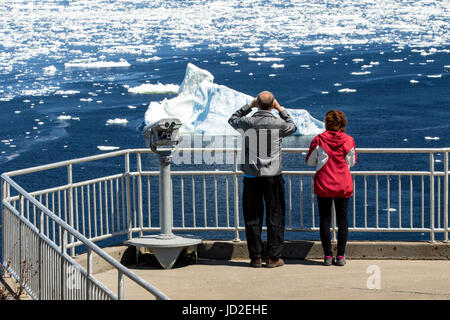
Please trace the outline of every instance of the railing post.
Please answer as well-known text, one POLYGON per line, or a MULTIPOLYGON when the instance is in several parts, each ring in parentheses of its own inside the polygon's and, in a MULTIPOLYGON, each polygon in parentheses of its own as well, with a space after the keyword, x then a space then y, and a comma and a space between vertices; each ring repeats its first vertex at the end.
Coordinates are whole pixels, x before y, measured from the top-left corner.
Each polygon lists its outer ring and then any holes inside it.
MULTIPOLYGON (((73 190, 72 169, 72 164, 69 164, 67 168, 68 181, 69 191, 69 221, 70 226, 74 228, 73 204, 73 190)), ((73 245, 71 248, 71 256, 75 256, 75 248, 73 245)), ((72 234, 70 237, 70 243, 74 243, 74 238, 72 234)))
POLYGON ((42 237, 44 234, 44 214, 42 210, 39 210, 39 236, 40 234, 39 241, 39 246, 38 250, 39 254, 38 255, 39 259, 38 264, 38 271, 39 283, 38 287, 39 289, 38 296, 39 300, 43 300, 43 277, 42 273, 43 269, 43 242, 42 237))
POLYGON ((142 183, 142 168, 141 155, 138 151, 137 156, 137 168, 139 176, 138 177, 138 200, 139 218, 140 236, 143 236, 143 225, 144 227, 143 220, 143 204, 142 183))
POLYGON ((87 270, 86 289, 86 300, 90 300, 91 298, 91 278, 93 271, 93 256, 92 249, 88 247, 87 252, 87 267, 86 272, 87 270))
POLYGON ((449 171, 448 173, 449 159, 449 152, 447 151, 444 156, 444 170, 445 174, 444 179, 444 241, 447 242, 449 241, 448 234, 449 231, 448 226, 448 197, 449 197, 448 190, 448 183, 449 183, 448 179, 449 171))
POLYGON ((60 226, 60 231, 61 237, 60 242, 61 240, 61 247, 60 245, 61 251, 61 256, 60 261, 61 265, 60 266, 61 271, 60 280, 61 278, 60 284, 61 288, 59 289, 61 290, 60 295, 60 299, 62 300, 66 299, 65 292, 67 286, 66 282, 67 274, 65 266, 65 257, 67 249, 67 230, 61 227, 60 226))
POLYGON ((336 213, 334 200, 333 199, 332 206, 332 242, 335 243, 337 242, 336 231, 336 213))
POLYGON ((237 172, 238 168, 237 157, 237 152, 238 151, 234 150, 234 203, 235 223, 235 237, 233 241, 234 242, 239 242, 241 241, 239 235, 239 204, 238 183, 238 177, 237 172))
MULTIPOLYGON (((22 243, 23 228, 22 221, 21 219, 18 219, 19 223, 19 240, 18 238, 19 244, 19 263, 18 267, 20 283, 24 283, 22 282, 24 281, 23 276, 22 259, 24 255, 22 255, 23 244, 22 243)), ((19 194, 19 209, 20 217, 24 217, 24 199, 23 194, 19 194)))
POLYGON ((128 235, 128 239, 132 239, 132 229, 131 208, 131 197, 130 176, 130 159, 128 151, 125 155, 125 165, 126 185, 126 195, 127 215, 127 223, 128 235))
MULTIPOLYGON (((7 199, 6 198, 5 192, 6 194, 6 181, 2 179, 1 182, 1 195, 2 195, 1 199, 2 201, 1 206, 2 216, 1 221, 2 229, 1 234, 2 232, 2 259, 5 259, 5 234, 4 230, 5 222, 5 217, 3 205, 3 200, 7 199)), ((0 261, 1 262, 3 263, 3 261, 0 261)))
POLYGON ((119 269, 118 274, 118 300, 123 300, 124 298, 124 274, 119 269))
POLYGON ((435 192, 434 188, 435 178, 434 158, 434 154, 432 151, 430 154, 430 242, 435 242, 435 196, 434 192, 435 192))

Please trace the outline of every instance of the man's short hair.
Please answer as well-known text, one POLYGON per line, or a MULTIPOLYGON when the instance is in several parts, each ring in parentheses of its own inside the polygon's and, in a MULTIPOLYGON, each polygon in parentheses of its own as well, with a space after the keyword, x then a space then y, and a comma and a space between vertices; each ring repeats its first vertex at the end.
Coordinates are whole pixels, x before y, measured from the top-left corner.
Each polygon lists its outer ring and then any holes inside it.
POLYGON ((340 131, 345 132, 345 128, 348 122, 345 115, 342 111, 336 110, 330 110, 326 113, 325 120, 325 126, 326 130, 333 131, 340 131))
POLYGON ((270 94, 264 94, 268 96, 263 98, 261 96, 261 92, 257 97, 257 102, 259 107, 264 110, 268 110, 271 108, 272 108, 274 101, 274 96, 272 93, 268 92, 266 92, 270 94))

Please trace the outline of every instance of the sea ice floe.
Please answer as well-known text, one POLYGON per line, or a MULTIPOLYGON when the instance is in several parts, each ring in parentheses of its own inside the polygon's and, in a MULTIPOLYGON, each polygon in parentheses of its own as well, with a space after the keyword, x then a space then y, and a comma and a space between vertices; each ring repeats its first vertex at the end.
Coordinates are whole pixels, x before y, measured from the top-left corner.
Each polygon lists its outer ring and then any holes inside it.
POLYGON ((369 71, 365 71, 363 72, 352 72, 351 75, 367 75, 372 73, 369 71))
POLYGON ((153 56, 155 57, 143 58, 138 58, 135 60, 139 62, 143 62, 158 61, 160 60, 163 59, 157 56, 153 56))
POLYGON ((254 58, 252 57, 248 57, 249 61, 264 62, 279 62, 284 60, 283 58, 271 57, 258 57, 254 58))
POLYGON ((441 78, 442 76, 442 74, 438 74, 434 75, 427 75, 428 78, 441 78))
POLYGON ((129 67, 130 65, 126 60, 122 60, 117 62, 109 61, 96 61, 90 62, 92 61, 86 62, 69 62, 64 64, 65 68, 70 68, 91 69, 104 68, 125 67, 129 67))
POLYGON ((80 93, 80 91, 76 90, 58 90, 53 94, 58 95, 74 95, 80 93))
POLYGON ((435 137, 437 136, 433 137, 427 136, 426 135, 425 140, 440 140, 440 137, 435 137))
POLYGON ((337 91, 340 91, 338 92, 345 93, 353 93, 357 91, 356 89, 344 88, 337 91))
POLYGON ((128 120, 126 119, 114 118, 116 119, 108 119, 106 123, 108 125, 113 125, 117 124, 119 125, 123 125, 128 123, 128 120))
POLYGON ((286 66, 283 64, 279 64, 273 63, 275 64, 272 64, 271 68, 277 69, 278 68, 283 68, 286 66))
POLYGON ((112 146, 97 146, 98 149, 102 151, 111 151, 120 149, 120 147, 112 146))
POLYGON ((168 93, 178 93, 179 87, 178 85, 172 84, 164 84, 158 83, 156 84, 146 83, 136 87, 130 88, 127 90, 131 93, 140 94, 149 94, 168 93))
POLYGON ((57 71, 56 67, 52 65, 51 66, 45 67, 43 69, 43 73, 46 75, 54 75, 57 71))

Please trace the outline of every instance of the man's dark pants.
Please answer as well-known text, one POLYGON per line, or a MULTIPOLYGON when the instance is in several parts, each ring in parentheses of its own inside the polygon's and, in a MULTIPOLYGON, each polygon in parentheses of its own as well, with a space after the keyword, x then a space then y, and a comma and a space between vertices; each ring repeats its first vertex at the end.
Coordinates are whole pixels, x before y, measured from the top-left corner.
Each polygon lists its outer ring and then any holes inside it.
POLYGON ((266 251, 264 257, 268 257, 274 261, 281 257, 284 239, 285 221, 285 195, 284 180, 281 174, 276 176, 248 178, 244 176, 243 185, 244 183, 243 194, 243 211, 245 224, 247 243, 250 259, 263 258, 263 244, 261 236, 264 214, 264 205, 266 209, 267 243, 266 251))

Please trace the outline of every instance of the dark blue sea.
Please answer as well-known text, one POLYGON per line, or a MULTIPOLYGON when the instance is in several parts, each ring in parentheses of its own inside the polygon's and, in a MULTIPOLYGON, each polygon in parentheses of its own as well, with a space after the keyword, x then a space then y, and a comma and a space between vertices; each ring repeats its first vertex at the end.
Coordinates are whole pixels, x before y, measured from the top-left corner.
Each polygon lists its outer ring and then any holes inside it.
MULTIPOLYGON (((353 136, 358 148, 441 148, 450 146, 450 68, 449 11, 444 2, 411 1, 407 2, 387 1, 384 6, 347 0, 338 5, 333 1, 182 1, 136 1, 132 2, 96 0, 92 1, 47 1, 38 3, 26 1, 3 1, 0 15, 0 172, 4 172, 107 152, 102 145, 122 149, 148 147, 141 130, 145 113, 150 102, 173 98, 174 94, 135 94, 128 90, 145 83, 180 85, 189 62, 214 74, 214 82, 253 96, 264 90, 272 91, 281 105, 290 108, 305 109, 315 118, 321 120, 329 109, 341 109, 348 117, 347 133, 353 136), (107 123, 115 119, 127 119, 126 124, 107 123)), ((429 170, 429 160, 427 155, 361 155, 355 170, 429 170)), ((27 191, 65 183, 66 176, 52 173, 18 180, 27 191)), ((411 240, 429 240, 429 234, 413 233, 389 234, 366 234, 350 233, 350 239, 411 240)), ((283 163, 286 170, 306 169, 303 158, 286 156, 283 163)), ((285 140, 285 146, 307 147, 313 136, 297 136, 285 140)), ((297 239, 318 239, 318 233, 294 233, 286 237, 297 239)), ((109 174, 112 167, 98 164, 94 169, 97 176, 109 174)), ((149 156, 144 167, 150 170, 157 170, 157 160, 149 156)), ((436 154, 435 170, 443 170, 443 154, 436 154)), ((90 177, 88 171, 79 170, 74 180, 81 181, 90 177)), ((209 238, 233 238, 231 234, 211 233, 203 236, 209 238)), ((203 165, 188 168, 215 169, 203 165)), ((173 170, 182 170, 187 168, 174 165, 173 170)))

